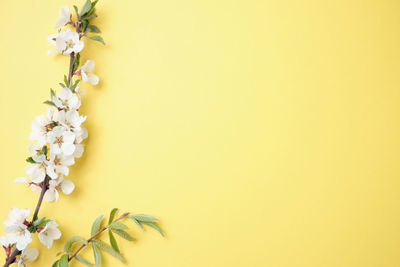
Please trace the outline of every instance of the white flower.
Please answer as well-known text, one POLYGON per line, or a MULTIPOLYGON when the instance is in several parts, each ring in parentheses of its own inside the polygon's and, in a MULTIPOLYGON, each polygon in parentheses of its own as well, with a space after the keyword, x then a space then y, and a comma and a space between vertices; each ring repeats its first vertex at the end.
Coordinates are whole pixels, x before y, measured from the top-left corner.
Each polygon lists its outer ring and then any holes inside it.
POLYGON ((35 155, 42 150, 42 146, 37 145, 39 144, 33 143, 29 145, 28 149, 28 153, 32 155, 35 155))
POLYGON ((59 176, 59 174, 63 174, 63 175, 67 176, 69 172, 68 166, 70 166, 74 164, 74 159, 72 155, 68 156, 61 154, 56 155, 50 151, 50 160, 48 161, 48 165, 46 169, 46 173, 53 179, 57 179, 59 176))
POLYGON ((26 168, 26 174, 31 178, 34 183, 40 183, 44 181, 46 174, 47 163, 46 156, 42 154, 37 156, 33 156, 32 158, 36 163, 32 164, 28 164, 26 168))
POLYGON ((52 245, 54 240, 56 240, 60 239, 61 235, 61 233, 59 229, 57 228, 58 224, 55 221, 51 220, 46 224, 44 228, 40 230, 38 235, 40 242, 47 246, 49 248, 51 248, 52 245))
POLYGON ((70 11, 68 6, 62 6, 59 11, 59 16, 54 27, 54 28, 58 28, 63 26, 69 22, 70 20, 70 15, 71 17, 70 11))
POLYGON ((82 126, 81 125, 80 130, 74 131, 75 135, 76 135, 75 140, 75 150, 73 154, 74 157, 76 158, 80 158, 82 155, 84 151, 84 145, 79 143, 83 142, 82 141, 88 137, 88 133, 86 129, 82 126))
POLYGON ((48 110, 47 116, 45 115, 40 115, 36 117, 32 123, 32 131, 29 137, 30 140, 37 141, 37 145, 41 147, 42 146, 46 143, 47 139, 47 133, 52 130, 55 126, 53 120, 56 113, 54 108, 49 107, 48 110))
POLYGON ((95 64, 93 60, 87 60, 83 66, 81 67, 80 72, 82 79, 85 82, 89 82, 93 85, 97 85, 99 81, 99 79, 97 75, 90 73, 94 68, 95 64))
POLYGON ((55 154, 59 154, 63 153, 65 155, 71 155, 74 153, 75 147, 74 143, 75 139, 75 134, 68 130, 63 126, 55 126, 52 131, 48 133, 48 142, 50 145, 50 151, 55 154))
POLYGON ((27 266, 24 264, 28 262, 34 261, 36 260, 39 254, 38 250, 35 248, 27 248, 23 250, 20 256, 17 261, 18 265, 18 267, 23 267, 27 266))
POLYGON ((18 250, 22 250, 26 248, 28 244, 32 241, 31 235, 26 224, 26 219, 30 214, 30 209, 23 209, 13 208, 8 212, 9 219, 4 222, 5 228, 5 232, 7 235, 7 239, 12 243, 16 243, 16 247, 18 250))
POLYGON ((64 111, 66 110, 62 110, 58 112, 57 112, 55 118, 56 116, 56 121, 65 126, 69 128, 74 132, 82 130, 81 129, 81 124, 86 120, 86 116, 80 116, 77 110, 72 110, 64 111))
POLYGON ((47 191, 45 192, 44 199, 49 202, 56 201, 58 201, 59 195, 58 190, 61 190, 64 194, 68 195, 71 194, 75 187, 75 185, 71 181, 64 179, 61 175, 58 179, 52 180, 49 181, 49 187, 47 191))
POLYGON ((77 53, 81 51, 83 49, 84 45, 83 41, 80 40, 79 35, 77 32, 73 32, 68 28, 59 31, 59 33, 50 35, 48 38, 49 43, 57 47, 56 48, 56 49, 49 51, 49 54, 56 52, 66 55, 68 55, 72 53, 72 52, 77 53))
POLYGON ((57 96, 53 96, 52 99, 53 102, 58 108, 63 109, 77 109, 81 106, 81 102, 78 96, 69 89, 64 87, 60 90, 60 91, 57 96))

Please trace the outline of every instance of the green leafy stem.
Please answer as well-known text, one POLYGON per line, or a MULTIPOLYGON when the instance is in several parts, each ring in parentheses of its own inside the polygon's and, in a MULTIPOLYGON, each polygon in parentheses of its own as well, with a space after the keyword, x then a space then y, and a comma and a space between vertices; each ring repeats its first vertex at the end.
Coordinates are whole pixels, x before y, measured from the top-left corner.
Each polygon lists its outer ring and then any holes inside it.
POLYGON ((101 251, 108 253, 123 263, 125 263, 125 260, 121 254, 117 241, 114 234, 115 234, 128 241, 134 241, 135 239, 128 233, 126 231, 129 227, 120 221, 126 218, 132 219, 140 229, 144 230, 143 226, 146 225, 154 229, 164 236, 162 229, 158 225, 158 219, 150 215, 125 213, 115 219, 118 212, 117 207, 110 212, 107 226, 101 226, 103 215, 96 218, 92 225, 91 232, 91 237, 88 239, 78 236, 73 236, 67 240, 64 246, 64 251, 57 254, 60 258, 54 261, 52 267, 68 267, 71 260, 75 258, 75 259, 88 266, 94 265, 92 263, 78 255, 84 248, 90 246, 93 250, 95 265, 97 267, 101 265, 101 251), (108 232, 110 245, 98 238, 101 234, 108 230, 108 232), (80 243, 81 245, 73 252, 70 251, 74 243, 80 243))

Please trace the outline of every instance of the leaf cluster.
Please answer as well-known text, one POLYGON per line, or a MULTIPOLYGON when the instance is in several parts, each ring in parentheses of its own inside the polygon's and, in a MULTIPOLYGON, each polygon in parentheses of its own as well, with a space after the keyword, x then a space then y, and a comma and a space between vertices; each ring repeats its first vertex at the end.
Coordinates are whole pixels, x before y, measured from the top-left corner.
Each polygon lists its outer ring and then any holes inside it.
POLYGON ((64 251, 59 253, 61 257, 54 262, 52 266, 55 267, 65 267, 69 266, 69 262, 72 258, 76 258, 80 262, 85 265, 90 266, 94 265, 97 267, 101 265, 102 259, 102 252, 108 254, 125 264, 125 260, 121 253, 116 236, 117 236, 128 241, 132 241, 136 240, 126 231, 130 228, 125 224, 120 221, 127 217, 137 224, 140 229, 144 230, 143 225, 147 225, 157 230, 160 234, 164 236, 162 229, 157 225, 158 219, 152 216, 143 214, 135 214, 125 213, 116 219, 119 210, 115 207, 110 213, 108 220, 106 225, 102 226, 103 216, 98 216, 93 222, 90 233, 91 237, 88 239, 78 236, 73 236, 67 240, 64 246, 64 251), (83 249, 83 247, 90 247, 93 252, 93 256, 94 264, 78 255, 76 253, 79 249, 72 252, 71 249, 74 243, 79 243, 83 249), (105 231, 108 232, 109 243, 99 239, 100 234, 105 231))

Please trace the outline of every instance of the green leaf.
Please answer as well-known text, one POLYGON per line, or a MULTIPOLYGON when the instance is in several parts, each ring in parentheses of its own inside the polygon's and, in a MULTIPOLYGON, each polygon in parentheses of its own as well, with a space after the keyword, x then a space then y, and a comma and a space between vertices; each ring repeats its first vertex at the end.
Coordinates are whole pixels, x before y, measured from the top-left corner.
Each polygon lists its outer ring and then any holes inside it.
POLYGON ((135 239, 125 231, 123 230, 114 229, 110 229, 112 232, 129 241, 134 241, 135 239))
POLYGON ((118 212, 118 208, 114 208, 110 213, 109 219, 108 223, 111 224, 114 219, 117 212, 118 212))
POLYGON ((128 217, 134 221, 141 230, 145 230, 144 229, 140 222, 135 219, 135 218, 128 216, 128 217))
POLYGON ((140 222, 158 222, 158 219, 153 216, 148 215, 144 214, 129 214, 128 216, 131 218, 133 218, 140 222))
POLYGON ((66 75, 64 75, 64 82, 66 87, 69 87, 68 79, 66 75))
POLYGON ((88 25, 87 29, 89 32, 100 33, 100 31, 98 27, 94 25, 88 25))
POLYGON ((85 35, 86 38, 102 43, 104 46, 105 44, 105 43, 102 37, 97 35, 93 36, 89 36, 85 35))
POLYGON ((164 234, 162 230, 159 226, 154 223, 150 222, 142 222, 142 223, 147 225, 155 229, 156 230, 164 237, 164 234))
POLYGON ((64 250, 66 253, 70 253, 69 252, 73 243, 78 242, 82 243, 83 244, 87 245, 87 240, 79 236, 73 236, 69 238, 66 242, 64 246, 64 250))
POLYGON ((116 252, 120 253, 120 251, 116 240, 112 232, 109 229, 108 233, 109 231, 109 237, 110 243, 112 247, 116 252))
POLYGON ((91 0, 86 0, 86 1, 81 10, 80 15, 81 16, 85 15, 88 11, 89 12, 92 7, 92 5, 90 1, 91 0))
POLYGON ((73 69, 75 72, 78 68, 80 63, 80 55, 81 54, 77 53, 74 61, 73 69))
POLYGON ((75 81, 73 85, 72 85, 70 89, 72 89, 70 90, 74 92, 76 88, 80 81, 79 79, 75 81))
POLYGON ((110 224, 109 227, 110 228, 114 229, 123 230, 128 229, 128 228, 125 224, 118 222, 114 222, 110 224))
POLYGON ((61 256, 59 263, 59 266, 62 267, 68 267, 68 262, 69 256, 67 254, 63 254, 65 255, 61 256))
POLYGON ((87 266, 91 266, 94 265, 85 259, 77 255, 78 256, 75 256, 76 259, 83 264, 87 266))
POLYGON ((91 8, 93 9, 97 3, 99 1, 97 0, 93 1, 91 4, 91 8))
POLYGON ((58 267, 59 265, 59 260, 57 260, 53 262, 52 267, 58 267))
POLYGON ((73 5, 73 7, 75 11, 76 15, 78 19, 79 20, 80 15, 79 17, 78 7, 75 5, 73 5))
POLYGON ((46 145, 45 147, 44 145, 43 150, 44 155, 47 155, 48 149, 46 145))
POLYGON ((38 162, 34 161, 32 157, 29 157, 25 160, 30 163, 35 164, 38 162))
POLYGON ((86 32, 87 28, 89 24, 89 21, 87 19, 83 19, 82 22, 82 27, 83 25, 82 31, 85 32, 86 32))
POLYGON ((35 233, 36 231, 36 227, 32 225, 32 227, 31 225, 28 229, 30 233, 35 233))
POLYGON ((56 97, 56 94, 54 90, 50 88, 50 98, 53 99, 51 98, 56 97))
POLYGON ((93 223, 91 231, 91 234, 92 236, 96 234, 100 229, 100 227, 101 221, 103 217, 102 215, 98 217, 97 217, 93 223))
POLYGON ((125 263, 125 261, 121 254, 114 250, 114 249, 104 242, 100 240, 93 240, 97 247, 113 256, 119 260, 123 263, 125 263))
POLYGON ((56 105, 54 104, 55 103, 49 100, 48 100, 42 103, 44 103, 45 104, 56 107, 56 105))
POLYGON ((94 256, 95 262, 95 266, 98 267, 101 265, 101 255, 97 247, 93 241, 92 240, 92 244, 94 256))

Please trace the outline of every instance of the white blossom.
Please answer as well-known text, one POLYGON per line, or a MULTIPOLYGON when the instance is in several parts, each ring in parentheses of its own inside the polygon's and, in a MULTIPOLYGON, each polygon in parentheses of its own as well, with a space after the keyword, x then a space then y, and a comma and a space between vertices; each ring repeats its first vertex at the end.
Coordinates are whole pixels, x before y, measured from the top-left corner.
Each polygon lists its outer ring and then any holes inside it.
POLYGON ((67 24, 70 20, 70 16, 71 16, 69 7, 67 6, 62 6, 59 11, 59 16, 57 20, 55 26, 54 24, 54 28, 58 28, 63 26, 67 24))
POLYGON ((75 134, 68 130, 66 127, 62 126, 57 126, 53 128, 53 130, 48 133, 48 142, 50 145, 50 151, 55 154, 57 155, 62 153, 67 156, 73 154, 75 149, 74 140, 75 142, 75 134))
POLYGON ((32 123, 32 131, 29 137, 29 139, 33 141, 37 141, 37 145, 41 147, 42 146, 47 142, 47 133, 53 129, 55 125, 54 124, 54 118, 56 114, 55 109, 54 109, 50 107, 49 106, 47 115, 40 115, 36 117, 32 123))
POLYGON ((30 209, 23 209, 13 208, 8 212, 9 219, 4 222, 5 228, 5 232, 7 235, 7 239, 12 243, 16 243, 16 247, 18 250, 22 250, 26 248, 28 244, 32 241, 31 235, 26 224, 26 220, 30 213, 30 209))
POLYGON ((44 199, 49 202, 56 201, 58 201, 59 195, 58 191, 61 190, 64 194, 68 195, 71 194, 75 187, 75 185, 71 181, 64 179, 61 175, 58 179, 52 180, 49 181, 49 187, 47 191, 45 192, 44 199))
POLYGON ((74 110, 70 110, 66 111, 62 110, 58 112, 57 113, 55 117, 56 117, 57 122, 69 128, 73 131, 80 131, 81 129, 81 124, 86 120, 86 116, 83 116, 79 115, 78 111, 74 110))
POLYGON ((46 156, 42 154, 41 155, 33 156, 32 159, 37 163, 32 163, 27 165, 26 170, 26 174, 31 178, 34 183, 40 183, 44 181, 46 175, 47 163, 46 156))
POLYGON ((50 160, 46 163, 48 163, 48 165, 46 169, 46 173, 53 179, 58 179, 60 173, 61 174, 66 176, 70 173, 69 172, 68 166, 70 166, 74 164, 74 159, 72 155, 67 156, 63 154, 55 154, 50 151, 50 160))
POLYGON ((78 53, 83 49, 84 45, 83 41, 80 40, 79 35, 77 32, 73 32, 68 28, 60 30, 57 34, 53 34, 48 37, 48 39, 49 43, 57 47, 56 48, 56 49, 49 51, 49 54, 56 52, 57 52, 64 55, 68 55, 72 53, 72 52, 77 53, 78 53))
POLYGON ((40 230, 38 236, 41 243, 42 243, 49 248, 51 248, 52 245, 54 240, 56 240, 60 239, 61 235, 61 233, 59 229, 57 228, 58 224, 55 221, 51 220, 44 226, 44 228, 40 230))
POLYGON ((60 91, 57 96, 53 96, 52 99, 53 102, 58 108, 63 109, 77 109, 81 106, 81 102, 77 94, 73 93, 70 89, 63 87, 60 91))
POLYGON ((87 60, 84 65, 83 64, 80 70, 80 73, 83 81, 91 83, 93 85, 97 85, 99 81, 99 79, 97 75, 91 73, 91 72, 94 68, 95 64, 93 60, 87 60))
POLYGON ((18 267, 25 267, 27 262, 35 261, 37 258, 39 254, 38 250, 35 248, 27 248, 23 250, 19 258, 17 259, 18 267))

